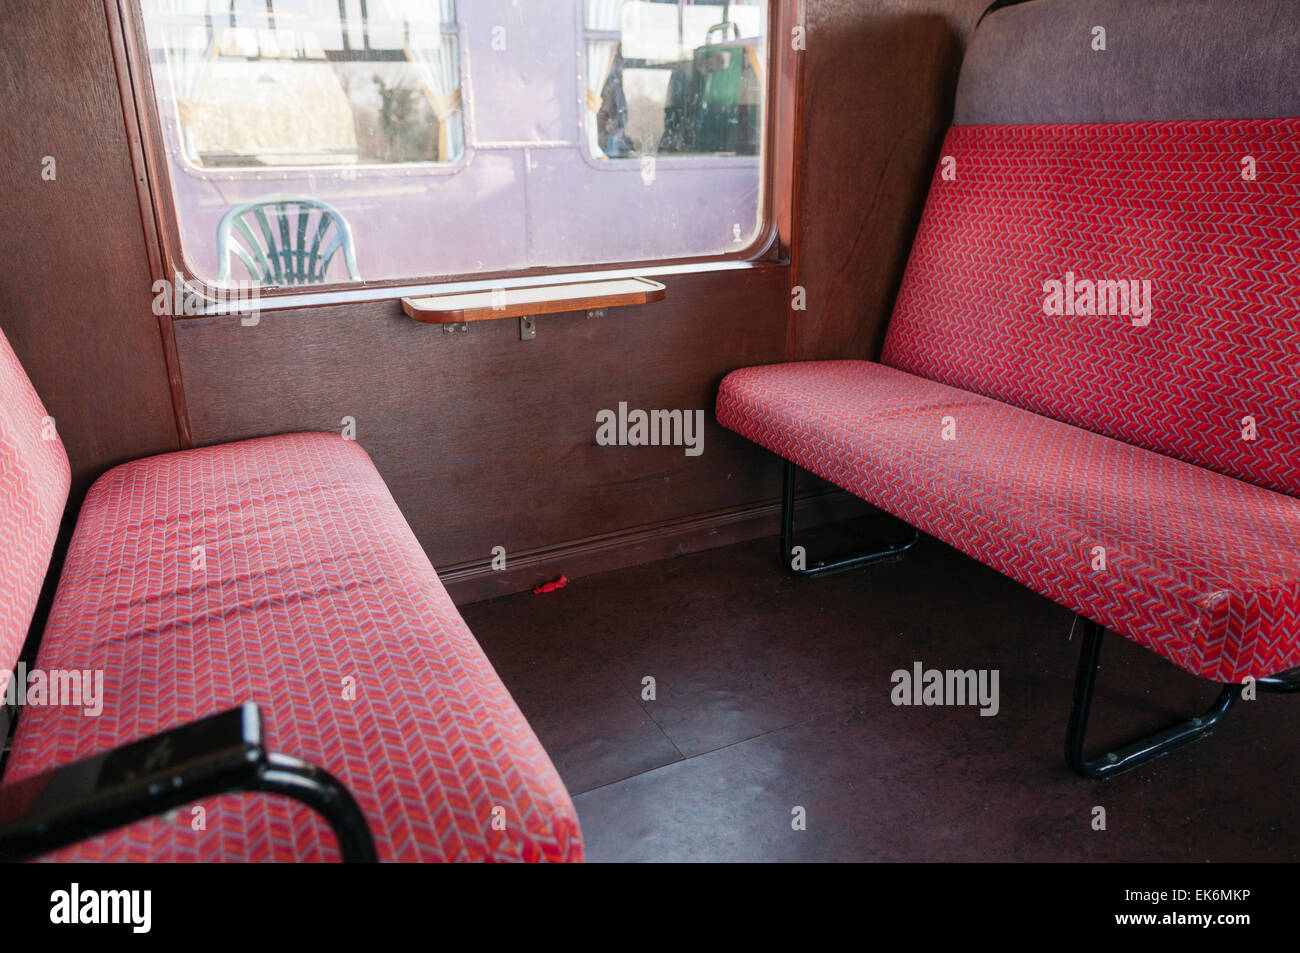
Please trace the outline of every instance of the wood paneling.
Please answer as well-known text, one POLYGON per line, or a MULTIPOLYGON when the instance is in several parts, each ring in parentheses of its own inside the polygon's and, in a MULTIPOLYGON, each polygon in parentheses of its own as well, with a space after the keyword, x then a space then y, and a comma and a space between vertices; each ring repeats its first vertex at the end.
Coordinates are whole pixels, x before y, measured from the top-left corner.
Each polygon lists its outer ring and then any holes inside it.
POLYGON ((951 119, 956 80, 966 39, 991 0, 807 0, 808 42, 804 67, 804 124, 796 283, 806 289, 807 311, 795 313, 795 356, 802 360, 877 357, 944 134, 951 119))
POLYGON ((72 462, 75 498, 98 473, 117 462, 177 448, 178 441, 157 319, 151 312, 152 278, 104 6, 87 0, 49 0, 43 3, 7 3, 0 7, 0 222, 0 324, 56 422, 72 462), (46 155, 55 161, 55 179, 41 178, 46 155))
POLYGON ((605 317, 566 314, 536 319, 537 339, 522 343, 512 322, 481 322, 455 334, 405 317, 397 301, 263 313, 256 326, 243 326, 236 316, 193 318, 175 324, 195 440, 202 444, 295 430, 340 430, 345 417, 355 418, 357 440, 371 455, 435 566, 489 561, 493 546, 504 546, 509 554, 775 499, 780 487, 776 459, 716 424, 712 405, 721 376, 736 367, 784 359, 789 267, 774 265, 743 270, 668 277, 665 302, 610 310, 605 317), (629 408, 703 411, 704 453, 688 457, 681 446, 597 446, 597 414, 624 401, 629 408))

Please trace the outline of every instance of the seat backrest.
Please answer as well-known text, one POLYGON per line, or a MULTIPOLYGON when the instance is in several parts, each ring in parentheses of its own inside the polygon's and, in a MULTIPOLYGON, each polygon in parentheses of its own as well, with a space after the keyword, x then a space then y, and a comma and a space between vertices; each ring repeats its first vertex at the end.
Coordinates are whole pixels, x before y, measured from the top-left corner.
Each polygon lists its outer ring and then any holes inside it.
POLYGON ((47 572, 69 492, 70 478, 69 461, 55 426, 6 339, 0 333, 0 673, 13 671, 22 649, 47 572))
POLYGON ((351 229, 344 216, 332 206, 322 201, 293 195, 271 195, 233 207, 225 213, 218 226, 217 249, 219 266, 218 283, 232 281, 232 258, 239 260, 253 280, 262 285, 294 286, 323 283, 336 255, 340 253, 350 281, 360 281, 351 229))
POLYGON ((954 127, 949 131, 886 338, 883 360, 890 365, 1282 492, 1300 496, 1300 149, 1299 18, 1286 0, 1183 0, 1033 0, 992 12, 977 29, 962 68, 954 127))

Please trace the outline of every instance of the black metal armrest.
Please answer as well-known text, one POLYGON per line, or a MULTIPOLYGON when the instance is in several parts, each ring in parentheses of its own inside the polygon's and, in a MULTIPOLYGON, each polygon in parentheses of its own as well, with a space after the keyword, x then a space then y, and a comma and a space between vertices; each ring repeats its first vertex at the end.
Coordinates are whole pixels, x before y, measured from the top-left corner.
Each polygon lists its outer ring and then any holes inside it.
POLYGON ((36 775, 0 786, 0 861, 23 861, 210 796, 243 790, 281 794, 310 806, 327 820, 336 835, 344 862, 373 862, 376 858, 372 836, 360 808, 348 790, 327 771, 297 759, 264 750, 260 712, 256 704, 248 701, 238 708, 36 775))

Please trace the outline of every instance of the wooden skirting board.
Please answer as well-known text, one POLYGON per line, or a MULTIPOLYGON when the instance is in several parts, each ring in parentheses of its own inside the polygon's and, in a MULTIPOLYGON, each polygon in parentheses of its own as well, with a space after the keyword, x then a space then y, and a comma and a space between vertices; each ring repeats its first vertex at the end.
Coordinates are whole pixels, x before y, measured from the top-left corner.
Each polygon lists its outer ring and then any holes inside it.
MULTIPOLYGON (((777 559, 780 501, 772 502, 714 512, 573 541, 546 548, 506 554, 506 569, 494 570, 490 559, 437 568, 438 574, 453 599, 459 605, 528 590, 564 575, 571 581, 587 575, 670 558, 772 535, 773 563, 777 559)), ((871 513, 869 505, 847 493, 835 490, 816 490, 795 500, 798 526, 813 526, 871 513)))

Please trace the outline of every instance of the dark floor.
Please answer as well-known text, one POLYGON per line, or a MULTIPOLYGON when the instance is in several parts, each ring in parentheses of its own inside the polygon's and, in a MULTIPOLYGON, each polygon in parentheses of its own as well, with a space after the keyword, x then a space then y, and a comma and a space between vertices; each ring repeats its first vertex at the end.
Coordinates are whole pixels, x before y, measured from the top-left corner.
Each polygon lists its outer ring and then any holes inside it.
MULTIPOLYGON (((1065 766, 1062 750, 1078 647, 1070 613, 928 538, 902 561, 815 580, 794 578, 779 568, 771 539, 584 578, 550 595, 521 594, 466 606, 462 613, 553 759, 575 800, 591 861, 926 860, 1014 860, 1293 861, 1300 857, 1300 819, 1295 808, 1300 762, 1295 756, 1300 697, 1267 696, 1239 706, 1214 736, 1106 783, 1083 781, 1065 766), (991 718, 970 707, 894 707, 890 673, 919 661, 931 669, 998 669, 1002 710, 991 718), (656 679, 656 700, 640 700, 645 676, 656 679), (1094 807, 1105 808, 1106 831, 1093 831, 1094 807), (796 806, 806 812, 806 831, 791 828, 796 806)), ((1105 647, 1092 733, 1095 745, 1126 741, 1210 705, 1217 689, 1123 639, 1111 636, 1105 647)))

